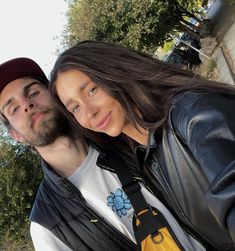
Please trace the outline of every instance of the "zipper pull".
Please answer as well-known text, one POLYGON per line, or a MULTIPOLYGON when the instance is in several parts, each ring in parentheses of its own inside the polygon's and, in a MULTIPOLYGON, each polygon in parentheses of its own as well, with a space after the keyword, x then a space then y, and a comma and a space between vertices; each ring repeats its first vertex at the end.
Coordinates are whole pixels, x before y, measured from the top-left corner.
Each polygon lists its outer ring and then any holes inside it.
POLYGON ((97 223, 98 221, 98 219, 90 219, 90 222, 93 223, 97 223))

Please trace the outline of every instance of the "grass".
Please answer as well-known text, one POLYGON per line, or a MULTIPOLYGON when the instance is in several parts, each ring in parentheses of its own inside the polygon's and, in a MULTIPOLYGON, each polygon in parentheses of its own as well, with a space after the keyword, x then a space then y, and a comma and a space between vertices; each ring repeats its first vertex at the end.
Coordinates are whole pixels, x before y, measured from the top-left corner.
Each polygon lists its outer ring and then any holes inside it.
POLYGON ((214 59, 210 58, 201 63, 200 65, 196 70, 195 68, 195 73, 201 75, 201 76, 206 78, 210 80, 214 80, 214 81, 218 80, 219 76, 218 77, 217 65, 214 59))

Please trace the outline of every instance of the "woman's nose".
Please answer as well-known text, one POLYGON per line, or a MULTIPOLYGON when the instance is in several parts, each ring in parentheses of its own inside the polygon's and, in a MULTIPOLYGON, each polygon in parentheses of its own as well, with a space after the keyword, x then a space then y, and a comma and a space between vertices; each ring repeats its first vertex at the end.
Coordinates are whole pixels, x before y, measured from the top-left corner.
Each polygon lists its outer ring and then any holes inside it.
POLYGON ((98 113, 98 109, 96 107, 88 106, 86 109, 87 118, 90 119, 91 119, 95 117, 96 117, 97 113, 98 113))

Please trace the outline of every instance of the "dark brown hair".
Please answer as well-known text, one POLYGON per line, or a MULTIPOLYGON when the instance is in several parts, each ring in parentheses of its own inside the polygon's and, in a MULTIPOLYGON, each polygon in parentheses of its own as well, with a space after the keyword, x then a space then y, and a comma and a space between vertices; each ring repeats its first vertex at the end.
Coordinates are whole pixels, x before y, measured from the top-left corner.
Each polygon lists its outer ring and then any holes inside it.
POLYGON ((178 68, 174 65, 165 63, 149 55, 116 45, 104 42, 92 41, 86 41, 79 43, 63 52, 58 58, 51 73, 51 78, 49 88, 54 96, 58 99, 55 84, 58 73, 73 69, 77 69, 84 73, 106 92, 121 103, 128 119, 133 125, 139 125, 144 128, 154 127, 159 129, 164 126, 171 102, 173 96, 180 92, 188 90, 199 90, 205 92, 217 92, 235 96, 235 88, 229 85, 207 80, 196 75, 192 72, 178 68))

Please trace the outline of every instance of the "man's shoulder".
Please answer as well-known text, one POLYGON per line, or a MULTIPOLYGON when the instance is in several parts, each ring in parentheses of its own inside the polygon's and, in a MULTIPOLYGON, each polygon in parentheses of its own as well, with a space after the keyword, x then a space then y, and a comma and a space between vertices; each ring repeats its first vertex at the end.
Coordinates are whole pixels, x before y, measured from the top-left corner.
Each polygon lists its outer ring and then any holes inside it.
POLYGON ((46 196, 46 192, 47 190, 45 184, 45 179, 43 179, 38 189, 33 205, 30 216, 30 219, 39 211, 43 210, 44 212, 43 208, 47 207, 47 204, 49 207, 49 204, 45 198, 46 196))
POLYGON ((31 222, 34 222, 39 224, 48 229, 52 229, 60 220, 56 213, 55 207, 51 201, 49 197, 54 195, 52 194, 51 194, 51 190, 49 191, 47 185, 46 187, 46 182, 44 178, 40 185, 33 205, 29 218, 31 222))

